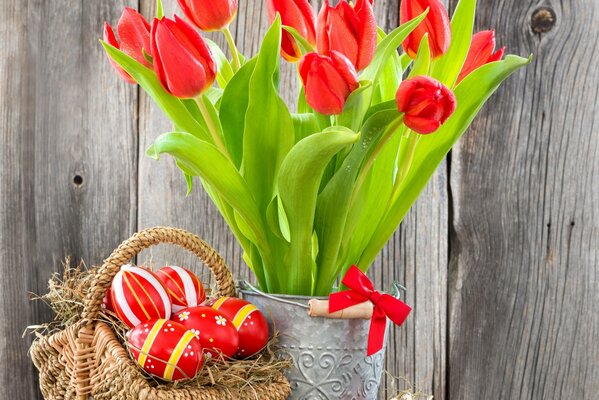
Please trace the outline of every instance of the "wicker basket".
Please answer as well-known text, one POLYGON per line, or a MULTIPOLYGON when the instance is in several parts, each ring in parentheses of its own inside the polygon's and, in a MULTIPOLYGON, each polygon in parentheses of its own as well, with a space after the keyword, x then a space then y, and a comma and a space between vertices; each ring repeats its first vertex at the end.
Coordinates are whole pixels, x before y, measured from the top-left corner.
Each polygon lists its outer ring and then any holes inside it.
POLYGON ((290 385, 281 373, 277 373, 271 383, 244 389, 239 388, 199 387, 188 385, 151 385, 107 324, 97 320, 105 293, 119 269, 141 251, 156 244, 167 243, 178 245, 192 252, 209 267, 216 280, 219 296, 235 296, 234 280, 219 254, 197 236, 179 229, 158 227, 141 231, 121 244, 102 265, 92 283, 86 296, 84 310, 78 323, 50 336, 37 338, 31 346, 31 357, 39 371, 41 391, 46 399, 88 399, 92 396, 94 400, 133 399, 182 399, 196 400, 209 399, 286 399, 290 392, 290 385))

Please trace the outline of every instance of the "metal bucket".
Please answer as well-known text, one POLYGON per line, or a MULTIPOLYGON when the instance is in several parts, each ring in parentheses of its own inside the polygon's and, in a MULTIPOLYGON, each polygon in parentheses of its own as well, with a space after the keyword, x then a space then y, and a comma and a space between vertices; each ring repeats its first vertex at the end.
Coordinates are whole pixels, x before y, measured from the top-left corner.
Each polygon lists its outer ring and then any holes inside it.
POLYGON ((370 321, 359 319, 350 320, 310 317, 307 311, 307 302, 314 297, 264 294, 255 290, 245 282, 240 282, 240 287, 243 298, 257 306, 267 317, 271 330, 275 327, 279 332, 279 342, 281 354, 293 357, 294 367, 287 371, 286 375, 291 385, 292 393, 289 399, 302 400, 357 400, 376 399, 384 366, 384 361, 388 332, 385 338, 385 348, 370 357, 366 356, 367 343, 370 321))

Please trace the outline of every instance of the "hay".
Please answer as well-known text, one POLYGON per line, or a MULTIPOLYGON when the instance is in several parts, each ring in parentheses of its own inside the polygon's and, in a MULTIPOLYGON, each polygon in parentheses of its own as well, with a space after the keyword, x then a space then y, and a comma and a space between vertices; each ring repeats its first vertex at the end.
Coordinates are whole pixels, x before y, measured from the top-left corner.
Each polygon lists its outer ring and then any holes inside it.
MULTIPOLYGON (((211 386, 227 390, 250 389, 255 386, 272 383, 278 378, 278 374, 292 365, 291 359, 282 359, 275 355, 278 334, 276 331, 265 348, 257 354, 247 359, 241 360, 226 359, 222 356, 205 362, 199 374, 193 379, 168 383, 150 375, 140 367, 145 379, 155 387, 167 386, 173 388, 193 386, 202 387, 211 386)), ((68 257, 63 264, 64 269, 62 273, 54 273, 48 282, 48 293, 42 296, 33 296, 33 300, 40 300, 47 304, 54 312, 54 321, 43 325, 29 326, 26 330, 38 336, 47 336, 64 329, 77 323, 84 308, 84 299, 97 271, 97 267, 88 268, 82 263, 73 268, 68 257)), ((126 335, 128 328, 111 312, 105 309, 98 319, 110 326, 121 344, 127 349, 126 335)))

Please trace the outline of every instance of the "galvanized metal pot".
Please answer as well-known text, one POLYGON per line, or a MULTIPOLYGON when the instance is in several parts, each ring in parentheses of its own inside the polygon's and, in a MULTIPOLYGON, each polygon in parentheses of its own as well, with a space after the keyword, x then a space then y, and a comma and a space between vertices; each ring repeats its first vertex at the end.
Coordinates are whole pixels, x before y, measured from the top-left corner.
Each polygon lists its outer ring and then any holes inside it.
POLYGON ((367 341, 370 321, 356 319, 350 320, 310 317, 307 312, 307 302, 314 297, 264 294, 255 290, 244 282, 240 282, 240 290, 244 298, 258 307, 269 320, 272 330, 274 326, 279 332, 280 351, 291 356, 295 365, 285 373, 292 387, 292 393, 289 399, 300 400, 357 400, 376 399, 384 366, 385 347, 373 356, 366 357, 367 341))

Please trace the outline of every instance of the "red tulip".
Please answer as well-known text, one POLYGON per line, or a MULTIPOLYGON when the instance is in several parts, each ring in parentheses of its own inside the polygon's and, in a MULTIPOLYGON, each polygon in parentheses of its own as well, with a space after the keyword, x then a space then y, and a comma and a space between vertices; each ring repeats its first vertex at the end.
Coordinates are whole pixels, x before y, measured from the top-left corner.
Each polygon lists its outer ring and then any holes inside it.
POLYGON ((451 31, 448 13, 440 0, 402 0, 400 8, 400 24, 403 24, 423 13, 429 7, 429 11, 425 18, 414 30, 402 44, 405 52, 412 58, 415 58, 422 38, 427 32, 432 57, 435 59, 441 56, 448 50, 451 39, 451 31))
POLYGON ((473 35, 471 45, 467 56, 458 78, 458 83, 476 69, 488 63, 501 60, 505 51, 505 46, 495 52, 495 36, 494 31, 481 31, 473 35))
POLYGON ((301 59, 299 71, 304 87, 307 103, 317 112, 327 115, 340 114, 348 97, 352 91, 356 89, 359 85, 355 69, 349 60, 342 54, 333 50, 328 57, 313 52, 306 55, 301 59))
POLYGON ((366 0, 357 0, 353 8, 346 0, 342 0, 334 7, 330 6, 329 0, 325 0, 318 17, 317 30, 317 45, 319 53, 328 54, 332 50, 339 51, 347 57, 358 71, 363 69, 370 63, 374 56, 377 42, 377 26, 371 3, 366 0))
POLYGON ((211 31, 220 30, 228 26, 235 16, 238 9, 238 0, 178 0, 179 5, 186 16, 190 20, 200 29, 204 31, 211 31))
MULTIPOLYGON (((293 28, 313 46, 316 46, 315 33, 315 14, 308 0, 267 0, 267 7, 269 19, 272 24, 278 12, 281 16, 282 24, 293 28)), ((292 35, 286 31, 282 32, 281 55, 288 61, 293 62, 298 61, 301 56, 301 52, 299 47, 292 35)))
POLYGON ((399 112, 404 113, 404 124, 415 132, 422 134, 428 134, 437 130, 455 110, 456 106, 456 99, 453 93, 444 85, 440 82, 427 76, 417 76, 401 83, 396 94, 396 101, 399 112))
MULTIPOLYGON (((151 64, 144 55, 144 50, 148 55, 150 52, 150 25, 139 12, 129 7, 125 7, 117 25, 117 31, 120 41, 118 41, 111 26, 106 21, 104 25, 103 40, 109 44, 123 52, 149 68, 153 68, 151 64)), ((134 84, 135 80, 126 72, 111 58, 109 58, 110 63, 127 82, 134 84)))
POLYGON ((189 24, 175 15, 174 20, 166 18, 154 19, 151 32, 151 47, 154 64, 154 69, 164 89, 176 97, 185 98, 192 98, 197 96, 213 84, 216 73, 216 65, 209 48, 199 33, 189 24))

